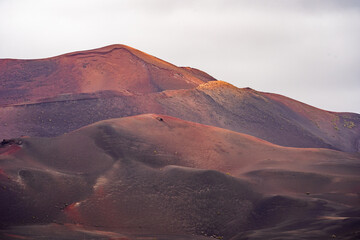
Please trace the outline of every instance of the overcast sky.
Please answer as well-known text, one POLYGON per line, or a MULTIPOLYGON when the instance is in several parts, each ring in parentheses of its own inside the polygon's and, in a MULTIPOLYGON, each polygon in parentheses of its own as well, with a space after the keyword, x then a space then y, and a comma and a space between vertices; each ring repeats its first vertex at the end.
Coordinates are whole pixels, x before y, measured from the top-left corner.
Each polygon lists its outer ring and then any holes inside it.
POLYGON ((205 71, 220 80, 226 81, 240 87, 249 87, 262 91, 278 93, 326 110, 360 112, 360 0, 192 0, 0 0, 0 58, 17 58, 28 59, 49 57, 69 52, 96 48, 117 43, 125 44, 180 66, 191 66, 205 71))

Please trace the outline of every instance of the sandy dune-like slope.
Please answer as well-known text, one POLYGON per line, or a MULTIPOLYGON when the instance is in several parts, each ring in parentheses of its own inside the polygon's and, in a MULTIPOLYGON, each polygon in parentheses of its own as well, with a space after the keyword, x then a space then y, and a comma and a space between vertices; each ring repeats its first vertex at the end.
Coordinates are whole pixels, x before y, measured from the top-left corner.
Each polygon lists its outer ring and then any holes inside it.
POLYGON ((327 149, 306 149, 282 147, 251 136, 215 127, 198 124, 163 115, 148 114, 131 117, 102 121, 61 136, 50 138, 20 138, 2 142, 0 150, 0 213, 1 237, 5 239, 39 239, 55 235, 75 239, 82 235, 94 239, 139 239, 143 238, 172 239, 202 239, 210 236, 220 239, 317 239, 328 239, 335 236, 341 239, 355 239, 359 236, 358 227, 360 223, 359 215, 360 157, 358 153, 348 153, 327 149))

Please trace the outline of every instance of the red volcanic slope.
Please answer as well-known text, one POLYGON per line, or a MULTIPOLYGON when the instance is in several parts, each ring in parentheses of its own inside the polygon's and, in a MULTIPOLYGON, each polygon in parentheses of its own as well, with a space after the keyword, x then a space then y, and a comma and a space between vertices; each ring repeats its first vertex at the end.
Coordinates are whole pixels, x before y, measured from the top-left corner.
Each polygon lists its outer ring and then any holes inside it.
POLYGON ((204 83, 197 87, 225 109, 232 114, 236 116, 231 119, 234 121, 242 121, 237 128, 232 128, 226 127, 227 123, 214 124, 214 125, 249 134, 283 146, 306 147, 323 147, 352 152, 360 152, 360 115, 353 113, 341 113, 326 111, 308 105, 287 97, 276 94, 259 92, 248 88, 239 89, 227 83, 220 81, 204 83))
POLYGON ((310 129, 313 134, 318 136, 326 142, 332 145, 336 148, 345 151, 355 151, 360 152, 360 114, 350 113, 341 113, 326 111, 277 94, 265 93, 260 93, 265 97, 271 99, 273 103, 278 105, 286 111, 295 113, 297 118, 293 118, 295 122, 301 126, 301 127, 310 129))
POLYGON ((25 138, 2 144, 0 183, 5 194, 0 195, 0 209, 4 214, 0 216, 0 225, 43 224, 54 222, 79 224, 84 227, 99 228, 103 231, 117 231, 132 234, 193 234, 238 239, 250 235, 249 239, 264 238, 269 234, 289 234, 283 239, 301 239, 309 233, 318 239, 325 239, 335 231, 339 237, 353 233, 358 220, 350 214, 359 206, 359 155, 345 153, 327 149, 302 149, 281 147, 253 137, 223 129, 189 122, 163 115, 148 114, 137 116, 103 121, 55 138, 25 138), (346 219, 347 227, 339 219, 346 219), (14 145, 19 150, 13 151, 14 145))
POLYGON ((51 58, 36 60, 22 60, 6 59, 0 60, 0 105, 12 104, 32 101, 48 97, 52 97, 63 94, 86 93, 107 90, 117 91, 127 94, 133 94, 157 92, 170 89, 183 89, 192 88, 202 83, 215 79, 205 73, 195 69, 187 68, 181 68, 132 48, 124 45, 112 45, 105 47, 93 50, 71 53, 51 58))
POLYGON ((101 120, 147 113, 156 113, 170 115, 186 120, 219 127, 252 135, 283 146, 302 147, 312 147, 331 148, 351 152, 360 151, 360 114, 327 112, 279 95, 258 92, 251 89, 240 89, 221 81, 211 81, 192 89, 168 90, 162 92, 138 95, 130 95, 111 91, 88 94, 78 94, 58 96, 50 99, 42 99, 40 103, 27 104, 5 107, 0 109, 0 130, 3 138, 9 138, 23 136, 54 136, 69 132, 88 124, 101 120))
POLYGON ((101 120, 147 113, 153 113, 169 115, 186 120, 219 127, 248 134, 282 146, 301 147, 305 148, 312 147, 327 148, 350 152, 360 152, 360 115, 351 113, 339 113, 324 111, 279 95, 259 92, 248 88, 239 89, 225 82, 217 81, 206 73, 190 68, 180 68, 134 49, 121 45, 114 45, 104 48, 67 54, 53 58, 38 60, 0 60, 0 99, 0 105, 8 105, 0 109, 0 133, 2 138, 10 138, 22 136, 56 136, 101 120))

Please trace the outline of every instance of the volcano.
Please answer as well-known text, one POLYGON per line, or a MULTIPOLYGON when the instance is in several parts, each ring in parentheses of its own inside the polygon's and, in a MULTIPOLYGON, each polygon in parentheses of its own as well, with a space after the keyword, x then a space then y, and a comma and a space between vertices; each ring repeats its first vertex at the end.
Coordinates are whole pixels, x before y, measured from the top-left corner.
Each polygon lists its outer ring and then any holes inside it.
POLYGON ((222 81, 218 81, 202 71, 187 67, 177 67, 164 61, 123 45, 113 45, 108 47, 87 51, 71 53, 47 59, 35 60, 18 60, 6 59, 0 60, 0 106, 0 128, 3 138, 14 138, 24 136, 38 136, 42 137, 57 136, 101 120, 151 113, 170 115, 186 120, 219 127, 251 135, 282 146, 327 148, 349 152, 360 152, 360 115, 351 113, 337 113, 322 110, 280 95, 260 92, 247 88, 238 88, 222 81))
POLYGON ((328 112, 280 95, 261 92, 248 88, 238 88, 194 68, 179 67, 124 45, 113 45, 99 49, 72 53, 46 59, 32 60, 0 59, 0 132, 4 139, 0 144, 0 239, 234 239, 359 239, 360 213, 360 145, 360 114, 328 112))

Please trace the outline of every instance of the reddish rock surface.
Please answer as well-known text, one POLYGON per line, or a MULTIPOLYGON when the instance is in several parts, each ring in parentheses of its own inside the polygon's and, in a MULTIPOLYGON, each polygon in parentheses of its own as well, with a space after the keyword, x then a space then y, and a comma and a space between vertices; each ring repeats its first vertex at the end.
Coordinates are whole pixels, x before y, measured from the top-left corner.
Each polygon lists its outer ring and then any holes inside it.
POLYGON ((2 138, 10 138, 24 136, 56 136, 95 122, 106 119, 129 116, 146 113, 166 114, 186 120, 219 127, 255 136, 279 145, 304 148, 309 147, 328 148, 351 152, 359 152, 360 146, 360 115, 352 113, 338 113, 321 110, 285 97, 244 88, 237 88, 227 83, 220 81, 211 81, 190 89, 170 90, 155 93, 131 95, 113 91, 105 91, 90 93, 63 95, 42 100, 36 103, 16 105, 0 108, 0 131, 2 138))
MULTIPOLYGON (((300 239, 304 236, 309 237, 309 232, 318 239, 325 239, 333 234, 348 239, 356 234, 356 225, 360 221, 350 213, 359 208, 359 188, 360 180, 358 173, 360 166, 358 154, 352 154, 326 149, 304 149, 281 147, 251 136, 214 127, 188 122, 168 116, 150 114, 103 121, 56 138, 21 138, 21 149, 15 152, 0 155, 2 170, 8 177, 0 180, 3 187, 1 197, 1 225, 74 224, 78 226, 71 235, 84 228, 90 228, 88 234, 93 234, 94 229, 133 236, 140 234, 155 236, 159 234, 173 236, 212 236, 228 239, 240 239, 246 235, 250 240, 267 236, 267 232, 280 234, 285 238, 300 239)), ((20 234, 23 228, 0 231, 4 234, 20 234)), ((41 230, 34 226, 36 232, 41 230)))
POLYGON ((0 132, 2 138, 11 138, 23 136, 56 136, 101 120, 147 113, 165 114, 191 121, 220 127, 252 135, 282 146, 330 148, 350 152, 360 152, 360 115, 352 113, 338 113, 321 110, 286 97, 275 94, 258 92, 249 88, 237 88, 225 82, 217 81, 209 75, 199 70, 187 67, 178 67, 142 52, 124 45, 112 45, 100 49, 71 53, 47 59, 33 60, 22 60, 6 59, 0 60, 0 107, 0 132))
POLYGON ((136 94, 156 92, 172 89, 183 89, 192 88, 200 84, 214 79, 210 76, 198 70, 187 68, 181 68, 132 48, 124 45, 112 45, 106 47, 87 51, 71 53, 51 58, 35 60, 24 60, 6 59, 0 60, 0 105, 5 105, 32 102, 44 98, 57 96, 63 94, 68 94, 89 93, 106 90, 118 91, 127 94, 136 94))
POLYGON ((237 88, 196 69, 176 66, 124 45, 114 45, 103 48, 67 54, 47 59, 33 60, 0 59, 0 136, 4 139, 0 144, 0 239, 233 239, 359 239, 360 193, 360 115, 353 113, 338 113, 321 110, 281 95, 260 92, 247 88, 237 88))

